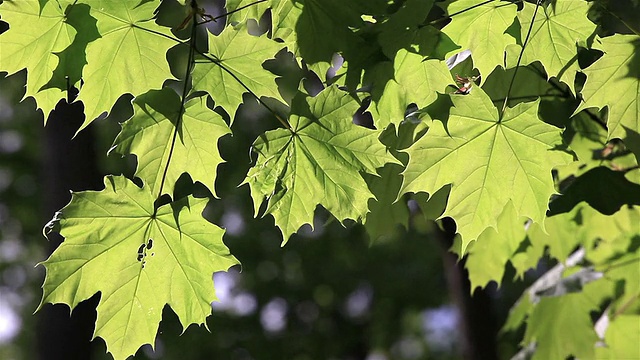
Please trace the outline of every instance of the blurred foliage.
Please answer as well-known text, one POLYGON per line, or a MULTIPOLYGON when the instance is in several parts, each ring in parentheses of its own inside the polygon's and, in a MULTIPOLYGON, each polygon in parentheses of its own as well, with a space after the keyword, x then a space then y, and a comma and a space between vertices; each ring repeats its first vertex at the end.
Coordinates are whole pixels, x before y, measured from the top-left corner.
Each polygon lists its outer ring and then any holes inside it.
POLYGON ((25 75, 24 71, 7 78, 0 72, 0 331, 6 336, 23 327, 20 334, 12 344, 10 338, 0 338, 0 358, 6 359, 17 358, 27 358, 25 351, 35 339, 33 328, 36 320, 31 315, 41 296, 38 286, 42 279, 43 271, 34 268, 34 264, 43 258, 42 236, 40 230, 42 223, 40 199, 42 195, 39 180, 40 176, 40 158, 42 135, 42 115, 34 112, 35 105, 32 99, 19 103, 24 93, 25 75))

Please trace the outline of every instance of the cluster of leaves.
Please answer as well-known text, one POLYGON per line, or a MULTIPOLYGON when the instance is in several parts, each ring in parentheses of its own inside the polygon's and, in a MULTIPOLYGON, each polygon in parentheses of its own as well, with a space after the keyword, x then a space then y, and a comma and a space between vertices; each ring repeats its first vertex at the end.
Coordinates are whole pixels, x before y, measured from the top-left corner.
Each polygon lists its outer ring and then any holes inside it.
MULTIPOLYGON (((43 263, 47 270, 42 302, 75 305, 100 291, 95 335, 103 338, 114 358, 125 358, 155 338, 164 305, 169 304, 184 326, 204 323, 216 298, 210 275, 239 263, 223 243, 224 230, 202 218, 207 199, 215 195, 216 168, 223 161, 216 142, 244 120, 238 111, 240 104, 256 101, 268 109, 279 127, 257 138, 251 150, 258 156, 246 177, 258 216, 272 215, 286 242, 303 224, 312 224, 316 207, 322 206, 341 222, 351 219, 364 223, 373 240, 386 235, 397 223, 408 225, 407 197, 416 198, 427 216, 454 218, 458 234, 453 251, 465 257, 473 287, 501 281, 508 261, 520 276, 546 254, 559 263, 527 292, 514 309, 503 331, 517 330, 526 323, 522 353, 532 352, 535 358, 615 358, 638 355, 633 339, 640 317, 640 245, 640 173, 637 162, 640 155, 640 34, 620 16, 614 16, 625 30, 608 26, 602 15, 611 13, 609 1, 560 0, 542 1, 454 0, 357 1, 227 0, 225 16, 215 19, 194 1, 166 0, 5 0, 0 7, 0 16, 11 28, 0 37, 0 70, 11 74, 27 68, 26 97, 33 97, 46 117, 77 86, 86 117, 81 129, 108 113, 121 95, 132 94, 134 113, 115 140, 113 152, 137 157, 136 177, 106 176, 104 190, 73 193, 72 201, 44 229, 61 233, 66 241, 43 263), (290 79, 267 66, 269 60, 287 57, 298 72, 290 79), (186 173, 208 191, 181 191, 175 182, 186 173), (204 30, 205 23, 224 20, 226 25, 218 35, 204 30), (472 55, 451 69, 450 56, 461 57, 466 49, 472 55), (258 23, 268 23, 264 32, 249 31, 258 23), (589 317, 593 311, 602 315, 595 325, 589 317), (175 50, 185 55, 176 59, 167 55, 175 50)), ((639 4, 629 0, 627 8, 637 12, 639 4)))

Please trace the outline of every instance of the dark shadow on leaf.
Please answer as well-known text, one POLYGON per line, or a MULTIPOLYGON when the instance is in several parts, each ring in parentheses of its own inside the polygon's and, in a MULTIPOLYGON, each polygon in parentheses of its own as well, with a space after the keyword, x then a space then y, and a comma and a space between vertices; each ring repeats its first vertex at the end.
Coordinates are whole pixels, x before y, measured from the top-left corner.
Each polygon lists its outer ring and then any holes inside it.
POLYGON ((362 126, 366 128, 375 130, 374 120, 371 114, 367 109, 370 105, 372 100, 368 96, 362 103, 360 107, 356 112, 353 117, 353 122, 355 125, 362 126))
POLYGON ((277 53, 273 59, 267 60, 262 64, 265 69, 278 76, 275 81, 277 83, 280 94, 289 105, 297 92, 301 81, 309 76, 309 71, 301 68, 293 53, 292 53, 284 49, 277 53))
MULTIPOLYGON (((565 72, 569 70, 571 66, 572 66, 578 61, 577 48, 578 48, 576 45, 576 55, 573 56, 561 69, 555 77, 558 79, 561 79, 565 73, 565 72)), ((568 84, 571 85, 575 85, 573 84, 568 84)))
POLYGON ((590 116, 588 117, 582 117, 578 116, 571 119, 569 124, 565 128, 562 135, 564 143, 569 144, 573 141, 574 137, 578 136, 600 144, 601 144, 600 150, 605 146, 606 140, 606 132, 603 132, 603 126, 598 117, 588 112, 588 110, 584 112, 590 116))
POLYGON ((179 200, 189 195, 193 194, 194 190, 194 183, 189 173, 183 173, 176 181, 174 188, 173 197, 174 201, 179 200))
POLYGON ((594 0, 588 14, 589 19, 598 25, 597 32, 600 37, 610 36, 616 33, 623 34, 637 34, 640 30, 640 23, 636 20, 640 18, 640 4, 635 0, 594 0))
POLYGON ((634 47, 633 56, 631 60, 628 64, 628 72, 627 76, 640 80, 640 39, 635 39, 632 43, 634 47))
POLYGON ((419 208, 420 213, 425 220, 437 220, 444 214, 452 186, 450 185, 446 185, 431 195, 423 192, 415 194, 413 197, 419 208))
MULTIPOLYGON (((291 113, 305 119, 301 126, 300 122, 295 130, 297 133, 312 124, 317 125, 329 132, 332 133, 331 129, 330 129, 321 123, 318 118, 314 115, 309 106, 308 99, 309 96, 299 91, 292 101, 291 113)), ((343 96, 351 96, 345 92, 343 96)), ((327 89, 323 90, 326 91, 327 89)))
POLYGON ((96 19, 90 15, 90 7, 85 4, 77 4, 67 7, 65 13, 67 17, 67 23, 73 27, 77 32, 73 41, 65 50, 55 54, 59 59, 58 64, 49 82, 43 86, 41 90, 51 88, 57 88, 65 91, 70 89, 67 88, 74 85, 81 81, 83 67, 87 64, 86 55, 86 48, 89 43, 101 37, 96 26, 96 19))
POLYGON ((629 254, 634 254, 640 246, 640 235, 636 235, 631 238, 628 248, 624 250, 619 250, 612 256, 607 260, 609 267, 617 267, 624 266, 630 263, 640 263, 640 257, 636 257, 631 259, 627 258, 629 254), (621 259, 624 259, 618 262, 616 262, 621 259))
POLYGON ((156 210, 172 202, 171 196, 167 194, 163 194, 154 201, 154 210, 156 210))
POLYGON ((345 2, 334 0, 326 1, 296 1, 302 5, 302 12, 296 24, 298 38, 299 52, 311 66, 320 62, 331 63, 334 54, 340 54, 349 65, 344 80, 348 91, 353 91, 363 84, 371 87, 372 100, 375 104, 380 100, 386 84, 394 78, 393 60, 401 48, 424 57, 441 58, 455 46, 448 38, 430 23, 443 18, 443 11, 430 0, 410 0, 391 4, 383 0, 345 2))
POLYGON ((579 68, 583 69, 587 68, 604 55, 602 51, 595 49, 586 49, 578 47, 577 57, 579 68))
POLYGON ((433 120, 437 120, 441 121, 446 132, 450 135, 448 129, 448 122, 450 111, 453 106, 453 102, 451 101, 451 97, 448 95, 438 93, 438 96, 435 102, 426 107, 425 111, 433 120))
POLYGON ((417 130, 419 124, 410 122, 403 122, 398 126, 392 124, 385 129, 383 131, 379 137, 380 142, 384 144, 390 152, 406 166, 408 162, 409 158, 408 154, 402 151, 403 150, 408 148, 412 145, 421 137, 425 134, 428 128, 417 130))
POLYGON ((623 125, 626 135, 623 141, 627 149, 629 149, 635 156, 638 163, 640 164, 640 134, 634 130, 630 129, 623 125))
POLYGON ((580 202, 585 201, 593 208, 606 215, 611 215, 618 211, 623 205, 640 205, 640 185, 631 182, 625 178, 625 172, 615 171, 605 167, 597 167, 589 171, 577 178, 564 190, 562 194, 551 201, 548 216, 569 212, 580 202))
MULTIPOLYGON (((557 0, 544 0, 542 1, 542 5, 544 8, 545 12, 548 7, 551 7, 553 12, 555 13, 556 11, 557 4, 557 0)), ((534 2, 535 4, 535 1, 534 2)))
POLYGON ((192 200, 188 197, 183 197, 183 198, 177 201, 170 202, 170 206, 171 206, 174 219, 178 230, 180 234, 180 238, 182 235, 182 231, 181 231, 179 215, 183 208, 191 209, 190 204, 190 200, 192 200))
POLYGON ((365 226, 372 242, 372 243, 391 238, 397 233, 397 227, 402 226, 407 227, 407 221, 409 213, 407 205, 406 199, 402 197, 398 200, 398 194, 402 185, 403 179, 401 173, 404 169, 402 165, 388 163, 382 168, 378 169, 378 176, 361 172, 362 177, 366 182, 369 189, 374 194, 375 198, 369 199, 368 206, 370 212, 367 216, 365 226))

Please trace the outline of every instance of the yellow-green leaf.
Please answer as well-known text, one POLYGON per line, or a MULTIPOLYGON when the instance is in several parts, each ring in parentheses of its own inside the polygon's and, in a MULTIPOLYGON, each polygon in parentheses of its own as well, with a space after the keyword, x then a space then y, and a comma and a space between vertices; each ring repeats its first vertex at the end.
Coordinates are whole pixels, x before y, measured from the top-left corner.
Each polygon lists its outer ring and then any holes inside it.
POLYGON ((206 317, 211 313, 211 302, 217 300, 212 281, 212 274, 217 271, 224 271, 238 263, 221 240, 225 231, 206 221, 201 214, 208 200, 188 197, 154 211, 155 195, 147 188, 139 188, 128 179, 119 176, 105 178, 105 190, 74 193, 72 200, 63 210, 59 220, 60 234, 66 239, 43 264, 47 268, 40 308, 46 303, 64 303, 72 308, 97 293, 101 293, 94 336, 104 338, 108 350, 118 360, 133 355, 142 344, 153 344, 165 304, 169 304, 185 329, 189 324, 205 324, 206 317))

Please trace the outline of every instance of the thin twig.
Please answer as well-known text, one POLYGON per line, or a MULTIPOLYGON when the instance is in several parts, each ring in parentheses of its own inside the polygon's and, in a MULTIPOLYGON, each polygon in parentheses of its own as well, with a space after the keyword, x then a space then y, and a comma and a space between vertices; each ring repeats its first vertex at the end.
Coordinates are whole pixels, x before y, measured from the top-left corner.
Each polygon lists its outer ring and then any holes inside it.
POLYGON ((618 316, 623 313, 635 302, 640 298, 640 294, 636 293, 626 302, 619 307, 611 317, 612 320, 616 318, 618 316))
POLYGON ((637 258, 634 258, 617 263, 609 264, 605 270, 602 271, 605 272, 605 273, 611 270, 621 266, 625 266, 631 263, 638 262, 640 262, 640 258, 636 257, 637 258))
POLYGON ((501 122, 505 110, 508 102, 510 92, 511 92, 522 58, 524 52, 530 36, 534 24, 538 9, 544 0, 537 0, 536 5, 532 19, 520 52, 512 78, 506 94, 498 122, 501 122))
POLYGON ((494 1, 496 0, 487 0, 483 2, 470 7, 451 14, 443 16, 437 19, 431 21, 426 25, 433 25, 441 21, 449 19, 455 16, 471 10, 478 7, 485 5, 494 1))
POLYGON ((269 0, 259 0, 252 3, 243 6, 231 11, 226 13, 209 19, 199 23, 196 25, 201 25, 214 21, 214 22, 218 19, 225 17, 236 12, 240 11, 244 9, 263 2, 267 1, 269 0))
MULTIPOLYGON (((196 18, 197 12, 194 11, 192 17, 193 22, 191 36, 189 43, 190 48, 188 57, 187 68, 185 72, 183 88, 181 98, 181 103, 173 133, 171 145, 162 177, 159 189, 158 198, 162 196, 163 187, 164 185, 172 157, 181 123, 185 110, 185 104, 188 91, 189 78, 194 64, 196 34, 197 36, 196 18)), ((197 7, 196 0, 191 0, 192 7, 197 7)), ((158 209, 154 209, 154 217, 157 210, 158 209)))
MULTIPOLYGON (((261 100, 259 96, 249 88, 232 72, 227 68, 221 64, 221 60, 213 57, 199 50, 195 46, 191 46, 191 40, 187 41, 183 41, 181 40, 154 30, 144 28, 139 26, 135 24, 132 24, 133 27, 150 32, 163 37, 173 40, 180 44, 185 45, 189 45, 191 49, 192 49, 204 58, 218 66, 233 77, 240 85, 244 88, 263 106, 279 121, 282 125, 293 133, 294 132, 290 125, 275 112, 271 107, 261 100)), ((196 14, 194 11, 194 18, 196 14)), ((195 60, 192 62, 195 63, 195 60)))
POLYGON ((295 133, 288 122, 283 119, 268 105, 254 92, 236 75, 230 70, 223 65, 220 60, 198 51, 198 53, 210 62, 214 64, 230 75, 248 92, 263 106, 286 128, 293 133, 295 133))
MULTIPOLYGON (((563 94, 537 94, 533 95, 527 95, 514 97, 510 97, 509 99, 514 100, 522 100, 538 98, 565 98, 567 97, 563 94)), ((499 98, 495 99, 491 99, 493 103, 498 103, 503 102, 505 98, 499 98)))

